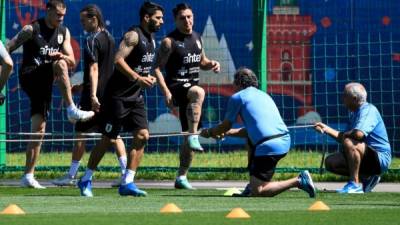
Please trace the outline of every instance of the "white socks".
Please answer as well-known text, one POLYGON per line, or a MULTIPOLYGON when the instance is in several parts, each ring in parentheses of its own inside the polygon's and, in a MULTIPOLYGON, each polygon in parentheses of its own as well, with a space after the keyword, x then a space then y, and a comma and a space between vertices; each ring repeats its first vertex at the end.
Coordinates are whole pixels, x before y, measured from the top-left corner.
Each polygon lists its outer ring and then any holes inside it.
POLYGON ((76 175, 78 171, 80 165, 80 161, 72 160, 68 174, 70 178, 75 178, 76 175))
POLYGON ((180 175, 179 177, 178 175, 176 179, 179 180, 187 180, 187 176, 185 175, 180 175))
POLYGON ((120 184, 125 185, 129 183, 132 183, 134 180, 134 176, 135 178, 136 171, 135 171, 128 169, 125 172, 125 173, 122 178, 122 183, 120 184))
POLYGON ((73 102, 72 104, 67 107, 67 112, 75 111, 77 108, 73 102))
POLYGON ((31 180, 34 179, 34 174, 32 173, 28 173, 24 175, 27 180, 31 180))
POLYGON ((121 174, 124 175, 125 173, 126 168, 127 164, 127 156, 125 155, 126 156, 122 156, 118 158, 118 159, 120 166, 121 170, 121 174))

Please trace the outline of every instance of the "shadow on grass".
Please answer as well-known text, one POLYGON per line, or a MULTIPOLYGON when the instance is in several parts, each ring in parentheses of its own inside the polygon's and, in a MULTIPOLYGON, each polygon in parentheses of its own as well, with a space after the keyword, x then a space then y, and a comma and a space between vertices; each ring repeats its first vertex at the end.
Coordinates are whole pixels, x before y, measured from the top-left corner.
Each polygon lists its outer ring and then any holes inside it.
POLYGON ((379 206, 396 207, 400 207, 400 204, 395 204, 381 203, 377 203, 373 202, 375 203, 368 202, 362 203, 359 202, 355 203, 332 203, 329 205, 334 206, 332 205, 342 206, 354 206, 352 205, 361 206, 359 205, 368 206, 379 206))

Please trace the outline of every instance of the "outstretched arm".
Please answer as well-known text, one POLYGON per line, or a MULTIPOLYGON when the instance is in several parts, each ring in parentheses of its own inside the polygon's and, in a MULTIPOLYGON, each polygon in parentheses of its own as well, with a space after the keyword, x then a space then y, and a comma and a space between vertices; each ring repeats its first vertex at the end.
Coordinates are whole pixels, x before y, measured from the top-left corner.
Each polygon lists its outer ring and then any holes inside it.
POLYGON ((228 136, 244 138, 248 138, 248 134, 246 128, 242 127, 243 128, 235 128, 235 129, 233 128, 226 132, 225 135, 228 136))
POLYGON ((361 141, 364 139, 364 135, 362 131, 355 129, 353 129, 349 131, 344 132, 340 132, 334 129, 323 123, 319 122, 314 125, 314 129, 321 133, 325 133, 327 134, 336 140, 337 142, 342 143, 345 138, 350 138, 356 140, 361 141))
MULTIPOLYGON (((215 138, 219 139, 224 137, 227 133, 227 132, 231 130, 232 125, 230 121, 229 120, 225 120, 216 126, 208 129, 204 129, 202 130, 200 135, 206 138, 215 138)), ((238 130, 234 130, 229 134, 232 135, 239 134, 238 130)))
POLYGON ((167 38, 165 38, 161 43, 161 45, 157 53, 156 60, 155 69, 154 67, 154 72, 161 90, 165 97, 165 101, 167 106, 171 108, 173 107, 172 99, 172 95, 165 82, 163 75, 161 71, 165 66, 168 61, 169 58, 172 51, 172 44, 171 39, 167 38))

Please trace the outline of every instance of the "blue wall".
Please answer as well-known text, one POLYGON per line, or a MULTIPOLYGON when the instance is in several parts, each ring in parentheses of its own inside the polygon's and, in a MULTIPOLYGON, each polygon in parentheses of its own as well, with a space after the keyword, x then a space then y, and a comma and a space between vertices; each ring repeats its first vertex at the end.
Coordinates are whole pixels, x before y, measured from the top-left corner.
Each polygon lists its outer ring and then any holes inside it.
MULTIPOLYGON (((301 15, 311 15, 318 28, 312 39, 312 57, 313 105, 323 121, 340 128, 346 121, 347 113, 341 104, 341 93, 345 84, 350 81, 357 81, 363 83, 369 92, 368 100, 379 108, 382 113, 389 132, 389 137, 395 150, 400 148, 398 125, 400 117, 399 97, 400 93, 400 62, 392 60, 394 53, 400 53, 400 1, 394 0, 377 1, 373 0, 298 0, 301 15), (331 21, 330 27, 324 27, 321 21, 327 18, 331 21), (385 17, 390 18, 390 23, 384 25, 381 19, 385 17)), ((229 0, 192 0, 187 2, 192 5, 195 16, 195 31, 203 31, 208 17, 211 16, 218 38, 225 37, 236 68, 243 66, 253 67, 253 49, 251 48, 253 20, 253 8, 252 1, 229 0)), ((103 10, 105 19, 109 21, 108 28, 118 40, 130 25, 138 24, 138 9, 143 1, 121 0, 116 1, 106 0, 99 0, 95 1, 103 10)), ((29 131, 29 114, 27 110, 28 102, 24 94, 17 89, 17 79, 14 75, 8 84, 9 90, 8 131, 29 131)), ((79 11, 84 5, 94 1, 73 0, 67 1, 68 7, 64 25, 69 27, 73 36, 78 42, 82 41, 83 34, 79 21, 79 11)), ((289 96, 274 96, 285 120, 290 125, 295 125, 299 103, 289 96)), ((53 112, 51 116, 52 123, 48 125, 48 130, 54 132, 64 131, 68 132, 72 131, 72 125, 66 123, 59 98, 55 98, 53 112)), ((223 117, 227 96, 214 94, 209 95, 205 105, 217 110, 217 118, 202 120, 206 125, 215 124, 223 117)), ((167 112, 158 89, 153 89, 148 92, 148 107, 155 110, 149 110, 149 119, 154 120, 159 114, 167 112)), ((171 10, 179 1, 159 1, 166 9, 164 20, 165 24, 156 36, 158 41, 174 28, 171 10)), ((7 1, 7 37, 11 38, 20 28, 14 1, 7 1)), ((323 138, 308 130, 293 132, 295 144, 309 144, 322 142, 323 138)), ((176 149, 176 139, 157 141, 158 146, 168 146, 172 149, 176 149)), ((56 150, 62 148, 70 149, 70 142, 51 147, 56 150)), ((34 7, 21 7, 23 14, 36 11, 34 7)), ((268 14, 271 14, 276 1, 268 1, 268 14)), ((229 139, 224 148, 239 142, 229 139)), ((18 64, 21 56, 17 53, 12 55, 18 64)), ((10 150, 20 150, 23 146, 15 145, 10 150)), ((150 148, 157 149, 155 143, 151 143, 150 148)), ((39 10, 39 15, 43 15, 43 10, 39 10)))

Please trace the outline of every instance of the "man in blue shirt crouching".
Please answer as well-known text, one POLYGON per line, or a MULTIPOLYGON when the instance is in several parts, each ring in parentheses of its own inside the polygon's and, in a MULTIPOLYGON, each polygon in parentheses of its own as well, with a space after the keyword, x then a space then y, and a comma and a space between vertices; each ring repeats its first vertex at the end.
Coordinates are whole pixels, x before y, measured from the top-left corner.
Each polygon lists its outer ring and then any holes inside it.
POLYGON ((333 173, 350 177, 349 182, 341 189, 337 190, 338 193, 346 193, 350 194, 355 193, 359 194, 369 192, 379 183, 381 174, 388 170, 391 160, 391 150, 385 125, 379 112, 374 105, 367 102, 367 93, 363 85, 356 83, 350 83, 345 86, 343 97, 344 106, 349 110, 349 125, 346 131, 340 132, 330 127, 323 123, 315 123, 315 129, 320 132, 327 134, 336 140, 342 147, 342 151, 329 155, 325 161, 325 166, 327 170, 333 173))
POLYGON ((249 68, 241 68, 234 74, 234 85, 237 92, 231 96, 228 103, 226 115, 224 121, 218 125, 212 128, 202 130, 201 135, 204 137, 221 138, 226 135, 247 138, 250 147, 249 152, 249 163, 248 167, 250 175, 250 181, 245 190, 239 196, 259 196, 272 197, 290 188, 297 187, 307 192, 310 197, 315 197, 316 191, 311 177, 308 171, 303 171, 296 177, 283 181, 271 181, 278 161, 286 156, 290 148, 290 137, 288 129, 283 121, 277 108, 272 98, 266 93, 258 89, 258 81, 256 75, 249 68), (237 129, 231 129, 233 124, 237 119, 237 115, 242 119, 244 127, 237 129))

